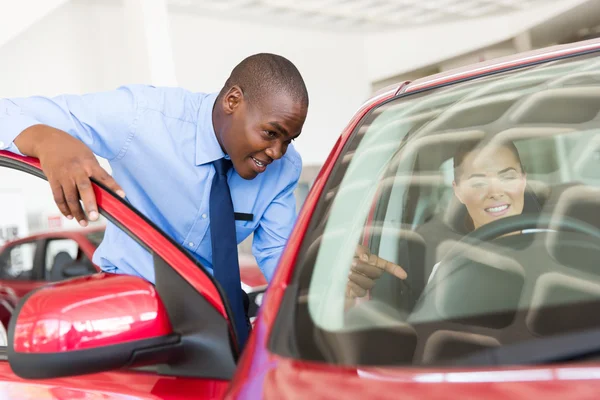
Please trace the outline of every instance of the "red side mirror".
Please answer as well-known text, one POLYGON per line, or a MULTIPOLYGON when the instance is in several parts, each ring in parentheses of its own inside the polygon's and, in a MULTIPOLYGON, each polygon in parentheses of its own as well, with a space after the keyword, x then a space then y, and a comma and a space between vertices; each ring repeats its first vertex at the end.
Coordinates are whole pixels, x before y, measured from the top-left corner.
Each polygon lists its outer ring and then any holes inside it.
POLYGON ((157 362, 179 342, 179 336, 174 334, 165 308, 153 285, 139 277, 101 273, 45 287, 32 292, 20 301, 9 326, 9 361, 14 373, 25 378, 46 378, 99 372, 143 362, 157 362))

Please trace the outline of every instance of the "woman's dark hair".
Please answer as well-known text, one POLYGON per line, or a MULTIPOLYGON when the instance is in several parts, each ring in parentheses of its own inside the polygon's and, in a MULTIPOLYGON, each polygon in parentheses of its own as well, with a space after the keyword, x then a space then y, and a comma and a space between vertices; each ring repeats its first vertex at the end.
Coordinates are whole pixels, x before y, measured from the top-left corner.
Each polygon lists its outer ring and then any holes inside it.
MULTIPOLYGON (((454 174, 454 178, 455 182, 458 182, 461 172, 460 168, 467 155, 473 151, 482 149, 491 142, 478 139, 474 141, 465 141, 460 144, 455 152, 453 160, 454 174)), ((496 146, 508 149, 514 156, 519 163, 522 172, 524 173, 525 171, 517 148, 513 142, 502 142, 496 146)))

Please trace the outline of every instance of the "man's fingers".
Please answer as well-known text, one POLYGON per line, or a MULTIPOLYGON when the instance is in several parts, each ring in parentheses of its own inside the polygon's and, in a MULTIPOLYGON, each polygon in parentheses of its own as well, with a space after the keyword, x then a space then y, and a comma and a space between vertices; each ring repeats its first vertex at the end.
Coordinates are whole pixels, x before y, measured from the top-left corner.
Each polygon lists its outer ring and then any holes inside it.
POLYGON ((366 290, 371 290, 375 284, 374 280, 369 278, 366 276, 358 273, 352 272, 351 272, 349 276, 349 280, 353 282, 362 288, 366 290))
POLYGON ((377 255, 370 253, 364 246, 358 245, 356 252, 356 256, 353 261, 353 265, 352 270, 372 278, 379 278, 382 274, 385 271, 403 280, 407 278, 407 274, 402 267, 377 256, 377 255))
POLYGON ((378 258, 378 266, 398 278, 403 280, 407 278, 407 274, 405 270, 401 267, 398 265, 388 261, 384 259, 378 258))
POLYGON ((87 226, 87 222, 79 201, 79 193, 76 184, 72 181, 68 181, 66 185, 64 182, 62 186, 66 202, 71 214, 75 219, 75 220, 79 222, 81 226, 87 226))
POLYGON ((366 295, 367 291, 355 283, 351 281, 348 281, 348 286, 353 293, 354 293, 355 297, 363 297, 366 295))
POLYGON ((379 268, 375 265, 370 264, 366 262, 357 259, 353 259, 352 266, 351 270, 355 272, 366 276, 369 278, 374 279, 378 278, 382 275, 384 270, 381 268, 379 268))
POLYGON ((69 208, 66 202, 62 187, 59 182, 55 181, 50 181, 50 185, 53 195, 54 200, 57 206, 62 214, 69 219, 73 218, 69 208))
POLYGON ((98 180, 111 190, 118 194, 119 196, 123 198, 125 197, 125 193, 121 187, 117 183, 111 175, 106 172, 102 167, 98 166, 94 172, 93 177, 98 180))
POLYGON ((89 177, 84 174, 80 174, 77 178, 76 184, 79 195, 84 205, 86 211, 90 220, 94 221, 98 219, 98 211, 96 202, 96 198, 94 193, 92 184, 89 177))

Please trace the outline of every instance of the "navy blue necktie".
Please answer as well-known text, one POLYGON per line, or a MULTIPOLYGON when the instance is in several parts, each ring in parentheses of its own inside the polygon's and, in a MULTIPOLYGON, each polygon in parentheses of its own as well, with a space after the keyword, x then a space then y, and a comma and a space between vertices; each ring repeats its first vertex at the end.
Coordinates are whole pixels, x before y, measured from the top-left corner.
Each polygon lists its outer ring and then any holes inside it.
POLYGON ((231 161, 223 158, 213 162, 216 172, 212 184, 209 203, 211 227, 212 259, 214 276, 226 293, 233 315, 233 325, 237 334, 240 350, 243 348, 248 336, 248 328, 244 306, 239 267, 234 211, 229 186, 227 182, 227 173, 232 165, 231 161))

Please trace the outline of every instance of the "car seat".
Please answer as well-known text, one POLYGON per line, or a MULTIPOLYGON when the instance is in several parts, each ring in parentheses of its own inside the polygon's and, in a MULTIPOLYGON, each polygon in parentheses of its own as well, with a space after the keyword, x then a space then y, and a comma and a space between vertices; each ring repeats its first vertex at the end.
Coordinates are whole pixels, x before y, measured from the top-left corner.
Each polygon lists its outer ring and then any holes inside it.
POLYGON ((59 281, 64 279, 63 271, 68 265, 72 264, 74 260, 67 251, 60 251, 55 255, 50 275, 50 281, 59 281))

